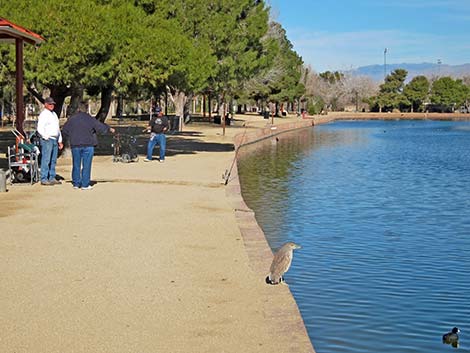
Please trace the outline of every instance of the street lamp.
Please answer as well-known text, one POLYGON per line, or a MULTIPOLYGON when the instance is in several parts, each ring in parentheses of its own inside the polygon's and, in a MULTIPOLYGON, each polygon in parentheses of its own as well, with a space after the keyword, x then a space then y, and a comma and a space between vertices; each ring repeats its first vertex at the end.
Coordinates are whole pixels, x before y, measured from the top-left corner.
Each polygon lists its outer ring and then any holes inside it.
POLYGON ((441 63, 442 63, 441 59, 439 59, 437 60, 438 68, 438 76, 440 76, 440 71, 441 63))
POLYGON ((385 48, 384 51, 384 82, 386 78, 386 60, 387 48, 385 48))

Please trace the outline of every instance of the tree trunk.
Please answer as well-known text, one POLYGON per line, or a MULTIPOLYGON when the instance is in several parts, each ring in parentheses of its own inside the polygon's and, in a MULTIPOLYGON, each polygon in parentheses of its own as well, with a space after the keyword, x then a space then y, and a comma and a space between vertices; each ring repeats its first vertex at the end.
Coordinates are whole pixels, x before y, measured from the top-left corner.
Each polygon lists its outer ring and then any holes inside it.
POLYGON ((186 101, 184 105, 183 116, 183 123, 185 124, 189 122, 190 120, 191 115, 190 112, 191 103, 193 100, 193 94, 188 94, 186 97, 186 101))
POLYGON ((113 89, 110 85, 101 89, 101 106, 95 118, 104 123, 108 114, 112 99, 112 95, 113 89))
POLYGON ((175 107, 175 114, 179 119, 179 125, 178 130, 183 132, 185 114, 188 110, 188 105, 190 96, 187 96, 185 92, 181 91, 176 88, 167 86, 167 91, 175 107))
MULTIPOLYGON (((50 92, 50 96, 55 100, 56 104, 54 110, 60 119, 61 112, 65 98, 71 94, 71 89, 64 85, 58 85, 56 86, 49 86, 48 88, 50 92)), ((27 85, 27 89, 40 103, 44 104, 45 98, 42 93, 38 92, 34 84, 27 85)))
POLYGON ((56 103, 54 109, 54 110, 59 118, 61 117, 62 110, 64 102, 66 97, 70 95, 71 91, 69 87, 63 86, 53 86, 48 88, 50 88, 50 95, 54 100, 56 103))
POLYGON ((223 132, 223 136, 225 136, 226 122, 226 111, 227 113, 225 98, 225 93, 221 95, 218 95, 217 106, 218 109, 217 110, 219 116, 220 116, 223 132))
POLYGON ((118 97, 117 101, 116 116, 119 119, 121 119, 123 115, 123 104, 124 102, 122 94, 121 93, 118 97))
POLYGON ((66 112, 66 116, 68 117, 74 114, 78 111, 79 105, 83 98, 84 88, 81 86, 76 86, 78 87, 73 87, 71 90, 71 100, 70 104, 67 108, 66 112))
POLYGON ((208 110, 209 118, 213 117, 212 116, 211 98, 211 95, 209 91, 208 98, 208 110))
POLYGON ((43 104, 44 103, 44 99, 41 93, 39 93, 34 85, 35 84, 30 84, 32 85, 28 85, 27 88, 28 92, 32 94, 39 102, 43 104))
POLYGON ((206 95, 204 94, 203 93, 202 109, 202 115, 204 119, 206 116, 206 95))

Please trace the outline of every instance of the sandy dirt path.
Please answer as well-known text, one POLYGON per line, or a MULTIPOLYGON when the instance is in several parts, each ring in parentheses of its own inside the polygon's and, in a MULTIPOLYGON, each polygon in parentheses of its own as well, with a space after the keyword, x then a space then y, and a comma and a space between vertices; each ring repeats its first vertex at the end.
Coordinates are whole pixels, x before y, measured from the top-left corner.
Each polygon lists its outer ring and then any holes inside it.
MULTIPOLYGON (((0 352, 31 353, 107 352, 112 353, 192 352, 312 352, 301 321, 296 315, 296 304, 286 286, 266 286, 263 275, 253 269, 234 209, 234 198, 227 196, 221 175, 232 163, 234 151, 216 146, 230 146, 234 135, 244 131, 243 120, 249 119, 249 130, 265 126, 266 121, 258 117, 245 117, 228 129, 225 136, 221 135, 222 129, 208 124, 192 124, 187 127, 184 136, 169 136, 170 149, 166 162, 113 163, 110 155, 95 156, 91 178, 97 183, 92 191, 74 190, 70 182, 71 159, 64 157, 59 159, 58 173, 65 178, 64 184, 50 187, 24 184, 9 186, 9 192, 0 194, 0 352), (189 153, 192 144, 211 146, 189 153)), ((269 267, 269 257, 259 261, 269 267)))

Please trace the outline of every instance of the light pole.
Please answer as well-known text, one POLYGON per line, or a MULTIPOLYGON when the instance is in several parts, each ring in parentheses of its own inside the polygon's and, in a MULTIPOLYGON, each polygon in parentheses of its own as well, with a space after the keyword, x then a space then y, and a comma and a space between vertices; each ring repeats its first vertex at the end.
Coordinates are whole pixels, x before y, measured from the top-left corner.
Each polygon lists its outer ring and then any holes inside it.
POLYGON ((384 81, 385 81, 387 69, 386 71, 386 60, 387 48, 385 48, 384 51, 384 81))
POLYGON ((438 78, 440 75, 440 71, 441 63, 442 63, 441 59, 439 59, 437 60, 438 68, 438 78))

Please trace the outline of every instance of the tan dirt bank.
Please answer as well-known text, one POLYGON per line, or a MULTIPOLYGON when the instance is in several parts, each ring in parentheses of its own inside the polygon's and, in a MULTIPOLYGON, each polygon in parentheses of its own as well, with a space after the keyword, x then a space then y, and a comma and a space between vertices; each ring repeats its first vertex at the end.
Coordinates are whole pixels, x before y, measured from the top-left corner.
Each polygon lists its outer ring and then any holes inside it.
MULTIPOLYGON (((71 159, 64 157, 59 159, 58 173, 66 179, 62 185, 52 186, 17 184, 8 187, 9 192, 0 194, 0 353, 72 353, 234 352, 314 352, 295 303, 287 286, 268 286, 263 282, 271 260, 271 252, 250 211, 241 200, 235 170, 228 186, 224 186, 222 175, 231 166, 235 153, 231 147, 235 135, 253 133, 269 122, 257 116, 245 116, 226 129, 226 136, 222 136, 222 127, 208 124, 189 124, 182 135, 169 136, 169 153, 165 162, 113 163, 111 154, 95 156, 91 178, 97 183, 92 191, 74 190, 70 182, 71 159)), ((275 119, 275 125, 301 121, 297 118, 275 119)))

